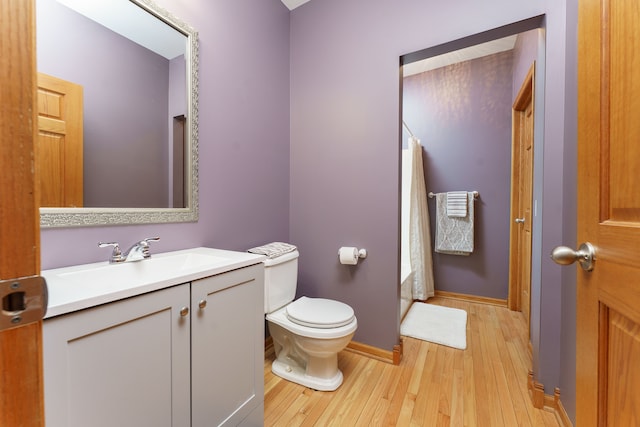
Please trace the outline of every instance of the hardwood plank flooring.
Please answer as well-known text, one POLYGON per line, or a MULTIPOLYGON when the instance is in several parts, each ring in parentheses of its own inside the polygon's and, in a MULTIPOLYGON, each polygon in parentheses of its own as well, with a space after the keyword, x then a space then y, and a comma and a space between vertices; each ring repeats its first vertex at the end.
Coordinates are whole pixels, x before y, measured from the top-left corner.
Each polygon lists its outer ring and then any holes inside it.
POLYGON ((553 413, 533 407, 527 388, 527 374, 530 367, 525 321, 521 313, 496 306, 443 298, 431 298, 429 303, 464 309, 468 312, 467 331, 467 349, 463 351, 403 336, 404 352, 402 363, 396 366, 345 350, 339 354, 339 366, 346 378, 340 388, 333 392, 316 391, 284 380, 271 373, 270 366, 275 356, 272 352, 266 354, 264 367, 265 389, 265 426, 489 426, 532 426, 555 427, 559 426, 553 413))

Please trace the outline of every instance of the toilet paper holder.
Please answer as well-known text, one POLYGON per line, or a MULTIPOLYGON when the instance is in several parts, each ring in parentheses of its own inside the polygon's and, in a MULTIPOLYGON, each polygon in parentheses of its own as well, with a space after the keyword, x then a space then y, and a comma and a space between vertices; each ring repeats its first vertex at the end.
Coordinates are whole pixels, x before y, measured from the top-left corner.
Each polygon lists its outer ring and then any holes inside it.
POLYGON ((367 249, 358 249, 355 247, 341 247, 338 252, 338 258, 341 264, 352 265, 356 265, 359 259, 363 259, 367 257, 367 249))

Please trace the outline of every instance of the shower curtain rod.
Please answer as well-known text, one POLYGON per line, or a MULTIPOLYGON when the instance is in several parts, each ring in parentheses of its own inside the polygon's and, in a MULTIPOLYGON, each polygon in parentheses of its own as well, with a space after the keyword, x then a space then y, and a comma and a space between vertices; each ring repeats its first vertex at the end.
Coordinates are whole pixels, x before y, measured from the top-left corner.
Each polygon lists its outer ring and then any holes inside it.
POLYGON ((415 136, 411 131, 403 119, 402 122, 403 125, 410 135, 411 136, 415 138, 415 136))

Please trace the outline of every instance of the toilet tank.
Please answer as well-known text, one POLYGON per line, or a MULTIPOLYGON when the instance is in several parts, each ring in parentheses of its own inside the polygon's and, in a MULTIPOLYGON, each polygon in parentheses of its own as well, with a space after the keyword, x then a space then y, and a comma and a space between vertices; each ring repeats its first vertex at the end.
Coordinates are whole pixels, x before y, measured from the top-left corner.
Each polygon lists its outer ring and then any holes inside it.
POLYGON ((265 304, 265 313, 271 313, 284 306, 294 300, 296 292, 298 268, 298 260, 299 252, 296 250, 272 259, 266 259, 264 262, 265 270, 264 268, 265 304))

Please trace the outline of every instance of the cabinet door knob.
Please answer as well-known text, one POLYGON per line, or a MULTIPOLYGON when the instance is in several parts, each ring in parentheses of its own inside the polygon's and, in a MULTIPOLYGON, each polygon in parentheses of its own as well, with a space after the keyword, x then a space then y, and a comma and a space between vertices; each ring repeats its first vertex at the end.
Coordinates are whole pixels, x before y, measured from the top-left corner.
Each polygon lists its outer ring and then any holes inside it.
POLYGON ((204 309, 206 307, 207 303, 208 302, 204 299, 203 299, 201 300, 200 300, 198 305, 200 309, 204 309))
POLYGON ((187 307, 182 307, 179 313, 180 313, 180 316, 184 317, 188 315, 189 313, 189 308, 187 307))

